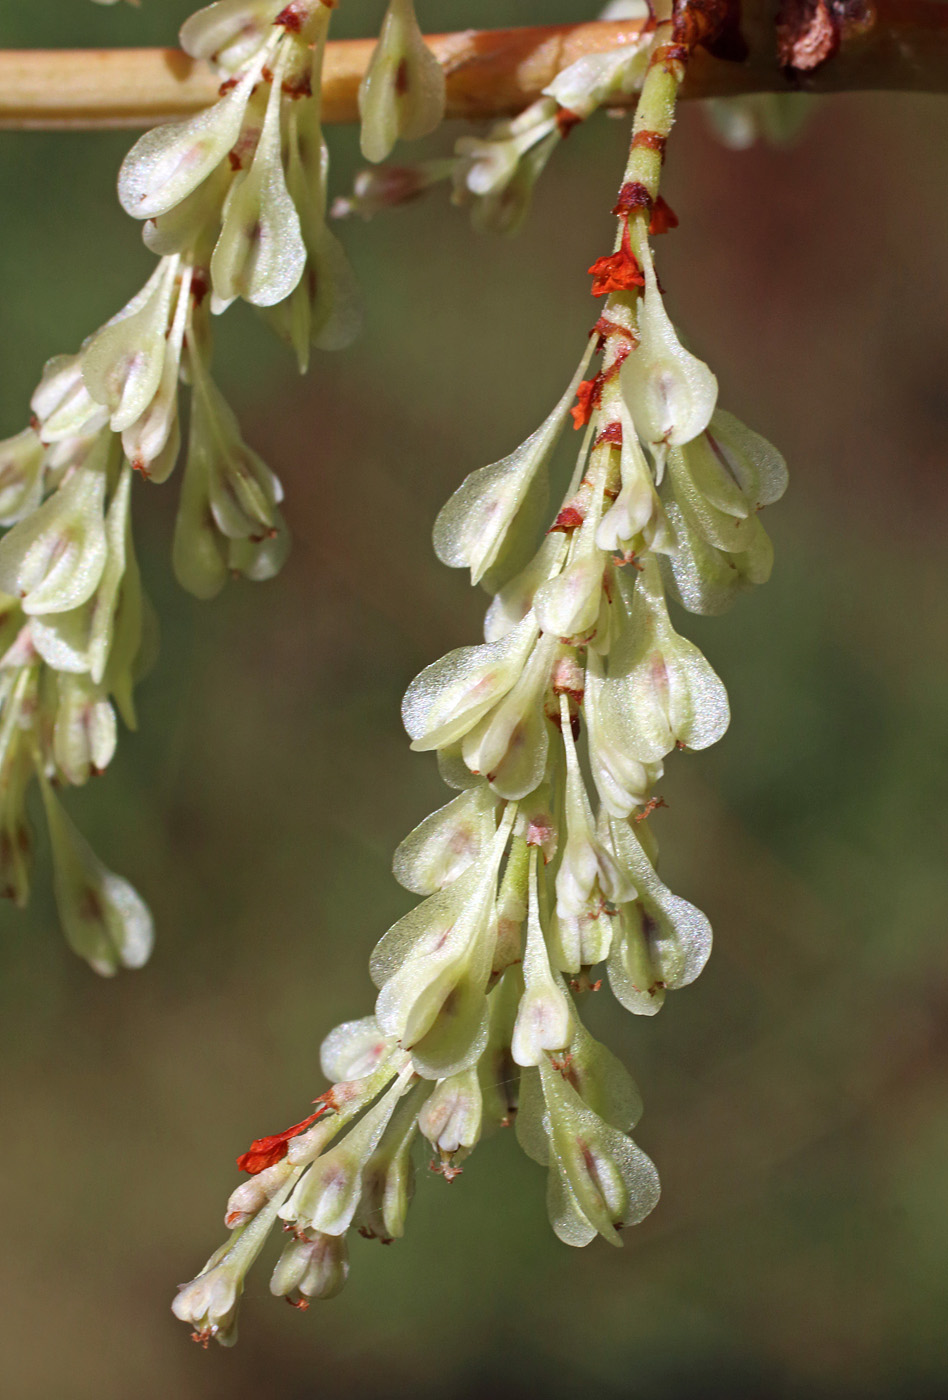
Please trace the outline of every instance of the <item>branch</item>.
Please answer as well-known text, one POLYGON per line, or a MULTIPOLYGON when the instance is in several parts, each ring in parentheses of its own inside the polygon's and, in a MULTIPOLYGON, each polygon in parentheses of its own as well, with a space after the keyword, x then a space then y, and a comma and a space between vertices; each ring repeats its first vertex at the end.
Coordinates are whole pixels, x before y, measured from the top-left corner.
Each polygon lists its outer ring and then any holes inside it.
MULTIPOLYGON (((689 67, 683 97, 705 97, 801 89, 814 92, 886 90, 948 92, 948 4, 937 0, 795 0, 814 9, 831 5, 841 33, 838 51, 806 77, 790 77, 778 64, 772 16, 757 12, 743 28, 751 50, 744 62, 723 61, 700 49, 689 67)), ((188 115, 212 103, 219 84, 209 67, 173 49, 110 49, 100 50, 0 51, 0 127, 26 129, 88 129, 147 126, 168 118, 188 115)), ((448 115, 458 118, 484 118, 517 112, 537 98, 556 73, 582 56, 639 39, 641 20, 464 32, 428 38, 448 77, 448 115)), ((357 121, 357 89, 376 41, 370 39, 333 42, 327 47, 323 92, 323 120, 336 123, 357 121)))

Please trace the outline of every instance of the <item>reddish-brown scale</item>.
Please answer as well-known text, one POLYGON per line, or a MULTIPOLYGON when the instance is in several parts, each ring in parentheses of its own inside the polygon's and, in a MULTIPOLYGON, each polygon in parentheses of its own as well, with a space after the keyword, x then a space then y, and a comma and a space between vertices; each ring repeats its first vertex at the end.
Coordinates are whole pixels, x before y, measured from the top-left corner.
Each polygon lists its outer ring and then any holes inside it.
POLYGON ((207 272, 202 269, 195 269, 192 275, 190 290, 196 306, 200 306, 209 291, 209 278, 207 272))
POLYGON ((275 26, 282 27, 290 32, 299 33, 306 17, 306 6, 298 0, 292 0, 277 16, 273 22, 275 26))
POLYGON ((695 47, 701 45, 717 58, 725 61, 742 62, 749 56, 749 47, 741 31, 741 0, 676 0, 673 9, 673 37, 686 51, 686 62, 695 47))
POLYGON ((228 154, 228 158, 232 171, 239 171, 242 167, 242 161, 240 155, 233 148, 228 154))
POLYGON ((641 812, 635 814, 634 820, 639 823, 645 820, 656 810, 660 808, 666 808, 668 805, 662 797, 652 797, 645 805, 641 812))
POLYGON ((409 70, 406 58, 402 58, 396 71, 395 78, 395 91, 398 95, 403 96, 409 91, 409 70))
POLYGON ((560 107, 556 116, 556 123, 561 138, 565 139, 576 126, 582 122, 583 118, 569 109, 564 107, 560 107))
POLYGON ((659 194, 652 209, 648 233, 653 236, 663 234, 679 226, 679 219, 663 197, 659 194))
MULTIPOLYGON (((342 1085, 336 1085, 312 1102, 324 1104, 327 1110, 332 1111, 337 1111, 341 1108, 340 1097, 342 1097, 342 1085), (341 1092, 337 1094, 337 1089, 341 1092)), ((343 1097, 350 1098, 356 1096, 358 1090, 349 1090, 351 1091, 343 1097)))
POLYGON ((218 95, 221 97, 225 95, 237 86, 238 82, 238 78, 232 77, 221 83, 218 90, 218 95))
POLYGON ((271 84, 273 80, 273 71, 269 66, 265 65, 261 71, 261 74, 264 81, 271 84))
POLYGON ((656 131, 650 130, 644 130, 635 134, 631 143, 632 149, 639 148, 645 148, 660 153, 664 161, 667 137, 656 131))
POLYGON ((581 526, 584 518, 582 513, 573 506, 569 505, 560 510, 553 524, 547 532, 548 534, 558 532, 569 533, 581 526))
POLYGON ((613 334, 624 334, 632 337, 633 333, 620 325, 619 323, 611 321, 606 316, 601 316, 592 329, 591 334, 597 334, 603 340, 613 334))
POLYGON ((305 1298, 293 1299, 286 1295, 285 1300, 291 1307, 300 1311, 304 1311, 308 1310, 310 1306, 309 1301, 305 1298))
POLYGON ((617 420, 606 425, 599 434, 593 445, 595 448, 604 443, 608 443, 621 446, 623 441, 622 424, 617 420))
POLYGON ((282 92, 293 100, 312 96, 312 87, 311 74, 307 72, 295 81, 284 80, 281 87, 282 92))
POLYGON ((624 342, 616 347, 613 360, 607 369, 602 372, 603 384, 607 383, 617 376, 624 361, 639 342, 624 342))
POLYGON ((638 345, 638 338, 632 330, 616 322, 611 321, 603 315, 597 322, 590 333, 599 335, 595 353, 601 352, 607 339, 612 336, 619 336, 630 342, 630 350, 638 345))
POLYGON ((201 1331, 195 1331, 190 1334, 191 1340, 201 1346, 206 1351, 208 1348, 211 1337, 211 1330, 207 1328, 201 1331))
POLYGON ((616 291, 629 291, 645 286, 644 275, 631 246, 628 218, 626 218, 620 248, 613 254, 599 258, 589 267, 588 272, 593 278, 592 295, 596 297, 607 295, 616 291))
POLYGON ((39 432, 41 426, 39 418, 37 417, 35 413, 31 413, 29 421, 31 429, 35 432, 39 432))
POLYGON ((653 202, 652 197, 643 182, 627 182, 621 187, 616 205, 611 211, 616 217, 627 216, 638 209, 647 209, 651 207, 653 202))
POLYGON ((675 65, 685 65, 690 57, 690 49, 686 44, 672 43, 660 46, 655 51, 650 62, 654 65, 661 63, 669 73, 675 65))
MULTIPOLYGON (((562 731, 562 717, 559 705, 545 709, 546 716, 555 727, 562 731)), ((571 709, 570 714, 570 728, 574 742, 578 741, 581 731, 581 720, 579 714, 571 709)), ((560 639, 568 643, 570 639, 560 639)))
MULTIPOLYGON (((574 684, 571 689, 568 685, 557 687, 553 687, 554 694, 566 694, 571 701, 578 707, 583 705, 585 696, 584 683, 582 680, 574 684)), ((576 721, 578 725, 578 716, 576 716, 576 721)))

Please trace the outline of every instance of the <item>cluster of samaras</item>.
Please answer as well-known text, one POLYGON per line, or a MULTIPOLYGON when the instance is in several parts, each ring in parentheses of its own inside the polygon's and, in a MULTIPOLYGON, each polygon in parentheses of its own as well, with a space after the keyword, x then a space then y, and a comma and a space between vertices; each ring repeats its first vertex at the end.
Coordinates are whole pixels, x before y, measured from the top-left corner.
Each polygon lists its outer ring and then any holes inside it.
MULTIPOLYGON (((628 1071, 582 1025, 578 1000, 606 980, 623 1007, 648 1016, 701 971, 712 942, 707 919, 661 883, 648 819, 667 755, 712 744, 728 725, 727 693, 700 651, 674 629, 666 597, 692 612, 717 613, 770 572, 773 552, 756 513, 783 493, 787 473, 778 452, 718 406, 715 375, 682 344, 664 306, 649 239, 678 223, 658 193, 659 171, 689 48, 675 22, 632 1, 609 9, 648 13, 639 42, 576 62, 527 111, 436 161, 364 172, 336 212, 370 215, 445 178, 478 222, 510 230, 522 219, 538 174, 569 127, 619 96, 641 90, 630 155, 618 199, 616 247, 589 268, 601 312, 575 376, 548 419, 510 456, 467 477, 435 524, 436 553, 491 593, 483 643, 458 649, 424 670, 407 691, 403 716, 414 750, 434 750, 454 797, 405 839, 395 855, 396 877, 423 900, 380 939, 370 967, 378 992, 374 1016, 338 1027, 323 1044, 322 1067, 334 1084, 309 1119, 254 1145, 239 1161, 250 1176, 228 1203, 230 1238, 173 1305, 201 1340, 233 1341, 244 1276, 278 1220, 290 1234, 271 1287, 297 1303, 334 1294, 347 1277, 349 1229, 390 1241, 404 1232, 415 1141, 426 1140, 447 1179, 489 1129, 514 1121, 523 1150, 548 1169, 548 1210, 558 1237, 577 1246, 643 1219, 658 1199, 657 1172, 629 1136, 642 1108, 628 1071), (580 447, 559 506, 549 510, 552 460, 572 421, 580 447)), ((213 319, 240 297, 263 310, 306 368, 311 347, 342 348, 359 329, 355 279, 327 219, 327 155, 320 124, 320 82, 332 6, 319 0, 218 0, 183 26, 182 46, 219 69, 221 98, 205 112, 146 134, 123 164, 119 196, 160 261, 143 290, 75 354, 50 361, 34 397, 32 426, 0 449, 0 579, 6 647, 0 660, 0 878, 20 903, 27 897, 31 836, 23 802, 31 777, 40 779, 53 841, 58 902, 68 938, 99 972, 142 963, 151 947, 151 917, 131 886, 99 864, 52 794, 55 782, 80 784, 107 765, 115 746, 115 707, 134 724, 133 689, 148 663, 154 630, 135 566, 130 507, 132 481, 165 482, 182 456, 182 394, 190 405, 172 563, 179 581, 199 598, 216 595, 230 575, 269 579, 287 556, 280 482, 244 439, 210 372, 213 319)), ((397 139, 430 133, 444 116, 445 77, 419 32, 411 0, 392 0, 360 94, 364 155, 384 162, 397 139)))

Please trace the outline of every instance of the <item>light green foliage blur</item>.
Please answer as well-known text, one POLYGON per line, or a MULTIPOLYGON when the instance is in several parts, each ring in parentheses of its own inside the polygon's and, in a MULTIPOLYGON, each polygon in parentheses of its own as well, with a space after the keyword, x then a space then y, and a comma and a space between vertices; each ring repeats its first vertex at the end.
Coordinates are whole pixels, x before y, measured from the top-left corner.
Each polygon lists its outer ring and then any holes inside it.
MULTIPOLYGON (((511 450, 554 404, 594 315, 584 268, 608 246, 627 123, 601 120, 575 131, 551 162, 518 242, 481 238, 438 196, 343 232, 369 306, 365 336, 352 351, 316 356, 307 380, 248 311, 222 325, 216 372, 241 411, 244 431, 284 481, 295 552, 279 580, 195 604, 170 579, 171 498, 136 492, 142 570, 163 622, 163 654, 140 693, 140 735, 126 737, 106 779, 66 798, 88 832, 154 907, 159 938, 151 967, 119 986, 100 984, 61 943, 42 850, 30 911, 0 910, 0 1118, 4 1131, 0 1332, 7 1392, 20 1400, 204 1400, 258 1396, 555 1396, 928 1395, 943 1392, 948 1122, 945 1045, 948 794, 945 490, 948 110, 938 99, 883 97, 827 100, 796 149, 728 154, 714 146, 698 111, 685 110, 670 147, 665 190, 682 223, 657 249, 672 314, 680 307, 696 351, 713 357, 727 403, 780 446, 792 467, 792 491, 765 519, 778 551, 773 580, 724 618, 687 623, 730 690, 733 726, 716 750, 675 764, 655 820, 669 883, 710 914, 717 946, 704 977, 650 1024, 593 1002, 590 1022, 632 1066, 648 1106, 636 1139, 662 1166, 663 1202, 622 1251, 564 1249, 547 1231, 541 1173, 502 1137, 486 1143, 454 1185, 420 1173, 411 1232, 390 1250, 362 1240, 347 1291, 303 1316, 273 1306, 263 1277, 250 1284, 240 1355, 194 1350, 168 1310, 169 1286, 190 1275, 251 1138, 295 1122, 322 1087, 316 1049, 330 1025, 368 1010, 367 952, 410 901, 388 872, 402 835, 442 799, 433 761, 408 752, 397 705, 409 677, 448 648, 476 638, 483 602, 434 560, 429 535, 437 510, 466 472, 511 450), (872 164, 900 154, 906 199, 880 205, 872 164)), ((19 430, 44 358, 77 346, 142 283, 150 260, 114 198, 114 176, 130 135, 1 135, 0 140, 0 437, 19 430)), ((108 8, 51 0, 42 6, 3 6, 4 45, 169 42, 190 0, 108 8)), ((446 7, 418 3, 427 27, 574 17, 583 6, 529 2, 446 7)), ((358 160, 355 131, 331 132, 334 193, 346 189, 358 160)), ((339 32, 359 32, 361 5, 345 0, 339 32)))

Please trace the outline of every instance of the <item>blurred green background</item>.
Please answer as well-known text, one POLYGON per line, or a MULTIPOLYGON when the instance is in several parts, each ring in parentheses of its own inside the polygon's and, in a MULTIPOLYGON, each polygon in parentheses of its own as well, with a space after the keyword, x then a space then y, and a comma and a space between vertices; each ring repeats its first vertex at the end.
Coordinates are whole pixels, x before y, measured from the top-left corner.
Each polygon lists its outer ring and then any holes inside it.
MULTIPOLYGON (((401 835, 444 798, 432 759, 409 755, 397 708, 411 675, 450 647, 476 638, 485 600, 433 560, 429 530, 438 507, 466 472, 511 450, 546 414, 573 368, 592 315, 585 267, 607 247, 628 122, 601 119, 575 131, 548 170, 518 241, 479 239, 440 196, 343 232, 367 296, 367 332, 352 351, 319 358, 305 381, 252 315, 237 309, 219 327, 218 370, 247 431, 286 484, 295 551, 281 578, 198 605, 174 586, 168 563, 176 484, 136 493, 138 548, 164 630, 161 662, 140 691, 141 733, 124 736, 109 774, 66 801, 103 856, 136 883, 156 911, 159 940, 149 969, 104 984, 68 953, 57 930, 44 851, 29 912, 0 911, 1 1335, 5 1395, 24 1400, 528 1396, 937 1396, 947 1391, 948 1225, 948 833, 946 457, 948 450, 948 99, 891 95, 825 99, 795 148, 730 154, 713 143, 700 108, 684 110, 670 150, 665 189, 682 225, 659 249, 671 310, 720 377, 722 402, 783 447, 792 469, 791 493, 765 520, 778 548, 774 580, 721 620, 678 619, 725 677, 735 714, 729 736, 709 754, 672 760, 657 827, 667 882, 711 915, 717 950, 705 975, 652 1022, 630 1018, 602 998, 588 1010, 594 1027, 633 1065, 647 1104, 637 1139, 661 1167, 664 1200, 621 1251, 561 1247, 546 1226, 542 1174, 505 1134, 483 1143, 455 1185, 420 1170, 408 1236, 390 1251, 356 1238, 348 1288, 303 1316, 268 1297, 266 1264, 250 1277, 237 1352, 197 1351, 167 1310, 175 1283, 191 1277, 218 1242, 237 1152, 299 1117, 321 1088, 317 1044, 332 1024, 370 1009, 367 953, 409 901, 388 872, 401 835)), ((44 358, 77 345, 140 286, 150 260, 114 199, 114 177, 130 136, 0 134, 0 436, 19 430, 44 358)), ((191 0, 101 10, 82 0, 0 5, 2 45, 169 43, 191 0)), ((418 6, 429 28, 581 17, 595 8, 574 0, 431 4, 418 6)), ((346 189, 358 156, 352 130, 331 132, 335 191, 346 189)), ((339 33, 366 32, 382 7, 342 6, 339 33)))

